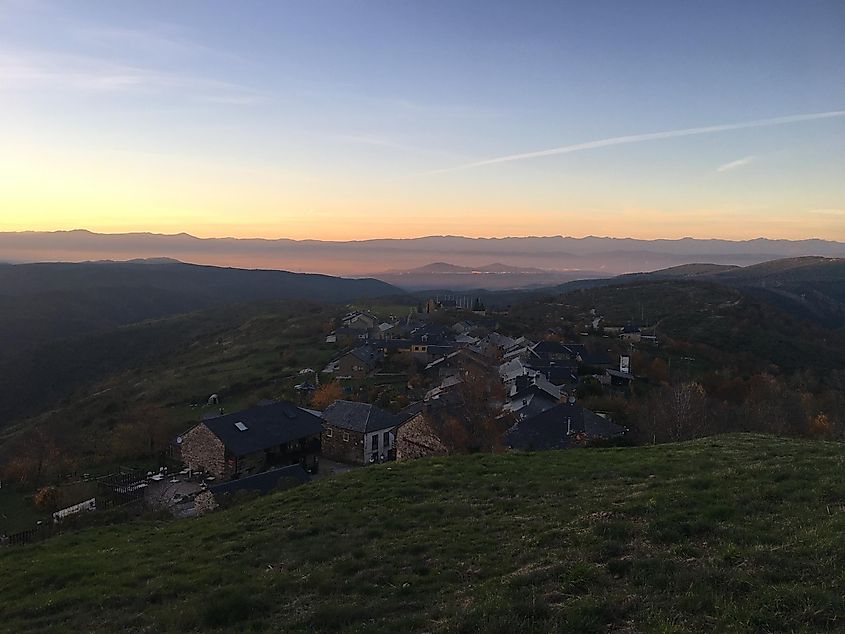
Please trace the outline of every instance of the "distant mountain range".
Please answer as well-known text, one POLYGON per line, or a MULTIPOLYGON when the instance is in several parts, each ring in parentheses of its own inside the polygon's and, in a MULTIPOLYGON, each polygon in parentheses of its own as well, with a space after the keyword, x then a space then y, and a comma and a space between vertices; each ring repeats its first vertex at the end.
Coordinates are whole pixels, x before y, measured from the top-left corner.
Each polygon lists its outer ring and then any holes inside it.
POLYGON ((588 237, 582 238, 560 237, 467 238, 451 236, 335 242, 314 240, 213 238, 203 239, 186 234, 166 235, 147 233, 101 234, 79 231, 0 233, 0 261, 15 262, 110 260, 124 261, 135 258, 172 258, 187 262, 224 266, 289 270, 360 276, 389 271, 404 271, 436 262, 448 262, 456 266, 475 267, 491 262, 507 262, 510 266, 558 271, 600 271, 605 275, 654 270, 697 262, 736 265, 749 265, 776 259, 803 256, 845 257, 845 243, 817 239, 796 241, 760 239, 744 241, 685 239, 673 240, 641 240, 625 238, 588 237))

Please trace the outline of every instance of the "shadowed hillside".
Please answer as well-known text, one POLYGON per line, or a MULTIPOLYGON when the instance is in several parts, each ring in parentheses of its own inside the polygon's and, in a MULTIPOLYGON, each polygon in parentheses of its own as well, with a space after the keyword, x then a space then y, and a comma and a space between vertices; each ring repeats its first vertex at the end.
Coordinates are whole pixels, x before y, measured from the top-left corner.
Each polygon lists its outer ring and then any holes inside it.
POLYGON ((401 295, 402 291, 386 283, 371 279, 349 279, 281 271, 232 269, 167 262, 146 262, 140 263, 119 263, 111 262, 14 265, 0 265, 0 359, 31 346, 142 321, 245 301, 291 299, 344 303, 361 298, 401 295))
POLYGON ((682 280, 707 283, 736 288, 778 307, 790 315, 831 328, 845 327, 845 258, 799 257, 771 261, 744 267, 703 264, 691 264, 645 273, 636 273, 609 278, 578 280, 560 285, 551 290, 564 293, 586 289, 665 280, 682 280))

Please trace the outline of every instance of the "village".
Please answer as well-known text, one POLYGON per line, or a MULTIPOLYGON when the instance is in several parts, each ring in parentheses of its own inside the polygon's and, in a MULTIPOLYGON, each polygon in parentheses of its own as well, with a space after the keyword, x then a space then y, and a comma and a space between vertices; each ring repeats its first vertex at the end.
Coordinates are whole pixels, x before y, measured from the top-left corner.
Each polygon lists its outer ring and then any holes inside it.
MULTIPOLYGON (((339 317, 324 341, 337 351, 324 368, 302 368, 291 399, 267 399, 230 413, 218 393, 210 395, 197 422, 171 440, 164 465, 156 471, 119 473, 99 478, 89 498, 52 513, 56 526, 82 513, 131 503, 181 517, 203 514, 250 495, 267 493, 374 464, 461 453, 565 449, 625 443, 627 428, 614 422, 612 413, 587 409, 580 402, 582 394, 604 393, 626 399, 633 383, 630 356, 564 340, 550 328, 543 339, 503 335, 497 330, 506 313, 486 310, 479 300, 432 298, 401 316, 380 317, 367 310, 353 310, 339 317)), ((631 325, 602 327, 603 336, 618 350, 655 339, 631 325)), ((597 329, 602 319, 594 316, 586 328, 597 329)))

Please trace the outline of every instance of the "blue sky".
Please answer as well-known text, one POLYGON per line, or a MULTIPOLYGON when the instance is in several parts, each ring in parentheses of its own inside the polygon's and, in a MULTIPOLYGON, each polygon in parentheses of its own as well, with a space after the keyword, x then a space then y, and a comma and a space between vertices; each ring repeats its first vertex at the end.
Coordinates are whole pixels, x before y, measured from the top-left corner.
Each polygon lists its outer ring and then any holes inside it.
POLYGON ((63 2, 0 0, 0 132, 7 141, 0 149, 0 230, 61 229, 184 231, 197 234, 338 239, 456 233, 468 235, 593 234, 644 237, 823 237, 845 240, 845 2, 327 2, 63 2), (622 137, 820 113, 826 117, 600 147, 468 167, 488 160, 622 137))

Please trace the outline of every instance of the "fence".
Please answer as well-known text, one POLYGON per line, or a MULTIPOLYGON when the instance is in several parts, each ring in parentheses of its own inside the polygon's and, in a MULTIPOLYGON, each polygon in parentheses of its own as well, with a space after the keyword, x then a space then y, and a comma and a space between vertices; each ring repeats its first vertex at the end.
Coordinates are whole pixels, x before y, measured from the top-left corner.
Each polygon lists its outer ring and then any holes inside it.
MULTIPOLYGON (((139 503, 143 500, 146 485, 144 476, 137 471, 122 471, 97 478, 99 490, 94 503, 96 510, 107 510, 139 503)), ((55 533, 58 525, 45 524, 9 535, 0 535, 0 546, 20 546, 45 539, 55 533)), ((64 521, 78 514, 74 513, 59 518, 64 521)), ((94 501, 89 499, 86 505, 94 501)))
POLYGON ((4 536, 0 536, 0 546, 17 546, 32 543, 44 539, 52 534, 52 529, 46 527, 37 527, 4 536))

